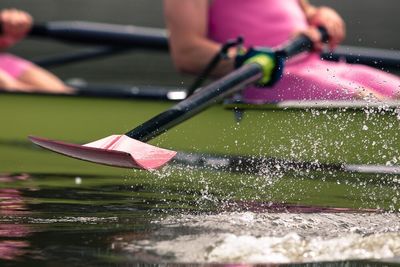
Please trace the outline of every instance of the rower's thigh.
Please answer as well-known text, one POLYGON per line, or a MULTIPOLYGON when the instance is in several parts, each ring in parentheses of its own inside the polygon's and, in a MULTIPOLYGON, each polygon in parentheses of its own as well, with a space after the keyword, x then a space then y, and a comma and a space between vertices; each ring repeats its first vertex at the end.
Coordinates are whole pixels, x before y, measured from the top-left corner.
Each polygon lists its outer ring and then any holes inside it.
POLYGON ((15 88, 17 82, 15 78, 13 77, 8 73, 7 72, 0 69, 0 86, 1 90, 11 90, 15 88))
POLYGON ((36 65, 32 64, 18 77, 18 80, 42 91, 65 93, 69 90, 67 86, 57 77, 53 74, 46 70, 36 65))

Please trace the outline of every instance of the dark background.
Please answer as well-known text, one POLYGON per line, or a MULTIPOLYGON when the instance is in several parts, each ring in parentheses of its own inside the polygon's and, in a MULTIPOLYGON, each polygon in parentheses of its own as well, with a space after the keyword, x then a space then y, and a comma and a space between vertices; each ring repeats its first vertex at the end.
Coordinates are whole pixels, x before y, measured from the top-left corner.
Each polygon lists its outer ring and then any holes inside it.
MULTIPOLYGON (((156 27, 163 27, 162 0, 19 0, 2 0, 0 7, 16 7, 30 12, 37 21, 72 20, 81 20, 156 27)), ((176 73, 167 54, 160 53, 135 52, 106 59, 91 61, 82 64, 53 68, 53 72, 65 79, 77 77, 92 81, 149 84, 176 85, 186 85, 192 77, 184 76, 176 73)), ((334 7, 342 15, 346 22, 348 34, 344 44, 349 45, 393 49, 400 50, 400 37, 397 30, 400 25, 400 17, 398 13, 400 5, 400 0, 325 0, 311 1, 315 5, 326 5, 334 7)), ((42 55, 56 54, 61 52, 77 49, 76 47, 47 41, 22 41, 10 51, 31 59, 38 58, 42 55)))

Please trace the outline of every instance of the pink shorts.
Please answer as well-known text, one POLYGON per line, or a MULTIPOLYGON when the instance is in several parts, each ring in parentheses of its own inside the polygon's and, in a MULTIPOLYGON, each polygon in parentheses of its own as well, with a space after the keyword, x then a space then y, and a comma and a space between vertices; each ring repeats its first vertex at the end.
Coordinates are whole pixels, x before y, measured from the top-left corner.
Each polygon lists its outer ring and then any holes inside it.
POLYGON ((6 73, 14 78, 19 78, 25 70, 29 68, 32 64, 32 63, 26 60, 10 54, 6 53, 0 53, 0 71, 2 71, 6 73))

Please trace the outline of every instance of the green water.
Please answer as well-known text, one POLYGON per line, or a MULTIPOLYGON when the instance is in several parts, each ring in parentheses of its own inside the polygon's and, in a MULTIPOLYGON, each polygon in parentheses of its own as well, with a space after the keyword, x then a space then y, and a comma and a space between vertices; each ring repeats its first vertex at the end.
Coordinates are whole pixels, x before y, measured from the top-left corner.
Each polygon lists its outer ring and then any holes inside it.
MULTIPOLYGON (((2 200, 0 222, 1 230, 0 246, 9 248, 0 254, 2 265, 40 266, 50 262, 52 266, 64 266, 70 264, 81 266, 93 266, 123 263, 180 261, 170 255, 144 255, 140 253, 128 253, 112 245, 126 239, 133 241, 151 238, 153 232, 162 227, 158 222, 164 216, 189 212, 212 211, 222 211, 221 207, 224 203, 232 209, 249 209, 251 202, 234 202, 238 198, 247 198, 257 201, 264 196, 273 199, 286 199, 291 202, 300 203, 315 203, 346 206, 374 206, 378 203, 390 202, 389 196, 390 190, 374 183, 369 183, 361 188, 345 189, 349 186, 338 185, 333 181, 327 181, 322 185, 312 180, 287 178, 268 189, 255 179, 250 178, 247 182, 256 182, 251 186, 244 186, 240 189, 224 179, 237 177, 221 175, 216 182, 214 173, 198 172, 197 176, 185 177, 173 176, 163 178, 135 173, 112 175, 94 174, 90 175, 52 173, 14 174, 6 179, 3 174, 0 195, 2 200), (77 175, 81 178, 81 184, 76 184, 77 175), (370 202, 360 203, 360 197, 370 202), (385 200, 378 197, 385 193, 385 200), (376 199, 368 198, 376 193, 376 199), (208 192, 204 193, 207 184, 208 192), (211 198, 220 202, 210 201, 211 198), (345 191, 347 196, 343 197, 345 191)), ((180 234, 185 235, 187 230, 183 227, 180 234)))
MULTIPOLYGON (((102 166, 63 157, 36 147, 27 140, 27 135, 31 134, 82 143, 112 134, 126 131, 172 104, 161 103, 150 110, 145 108, 146 102, 132 102, 128 100, 2 95, 3 104, 0 108, 1 119, 0 144, 0 219, 0 262, 5 265, 40 266, 50 262, 55 266, 77 265, 94 266, 125 263, 179 261, 170 255, 151 255, 140 253, 128 253, 113 245, 123 239, 136 240, 149 239, 159 228, 165 227, 158 221, 166 216, 185 213, 216 213, 228 210, 246 211, 270 203, 310 206, 317 211, 321 207, 336 207, 354 209, 378 209, 396 211, 400 208, 397 202, 399 182, 397 175, 359 174, 326 171, 322 172, 304 170, 287 172, 278 171, 270 173, 266 170, 257 174, 244 174, 202 169, 188 166, 171 165, 155 172, 136 171, 102 166), (136 110, 133 115, 129 110, 136 110)), ((184 235, 186 230, 182 228, 179 232, 184 235)), ((190 138, 183 133, 182 138, 190 138)))

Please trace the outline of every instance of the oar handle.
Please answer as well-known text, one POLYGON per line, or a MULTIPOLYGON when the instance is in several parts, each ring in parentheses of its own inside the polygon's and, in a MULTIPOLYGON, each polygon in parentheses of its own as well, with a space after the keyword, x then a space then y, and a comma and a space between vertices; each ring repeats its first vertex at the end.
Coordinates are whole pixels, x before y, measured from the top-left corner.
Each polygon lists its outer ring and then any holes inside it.
MULTIPOLYGON (((282 48, 277 51, 278 55, 288 58, 292 57, 297 54, 308 51, 312 50, 314 45, 312 40, 306 35, 305 34, 301 34, 296 38, 290 42, 282 48)), ((328 42, 329 40, 329 36, 327 30, 323 27, 318 27, 319 33, 320 31, 321 41, 324 42, 328 42)))

